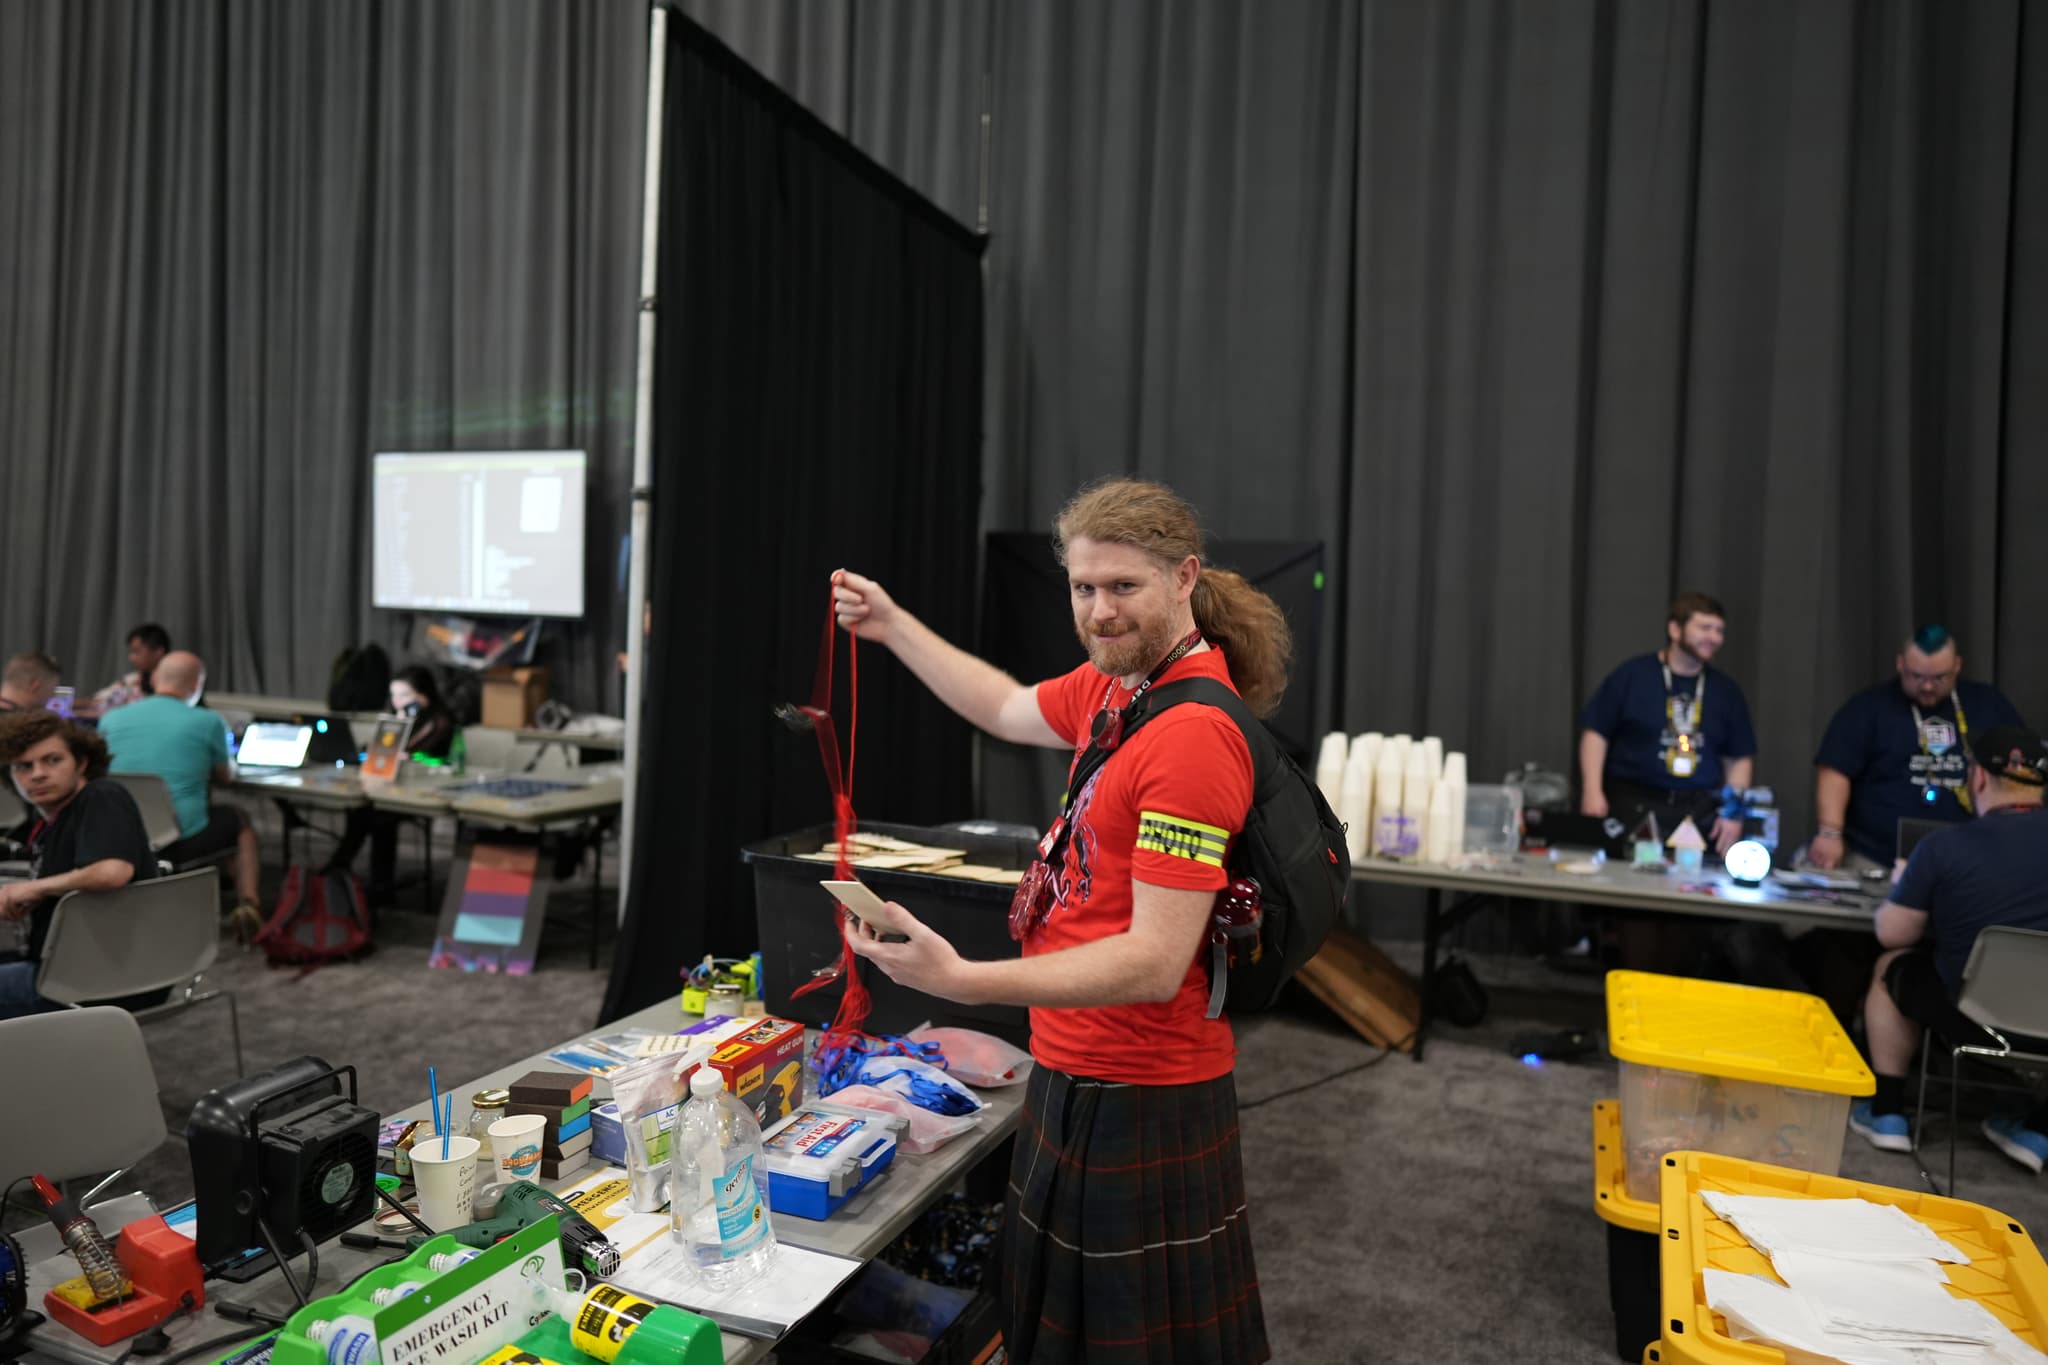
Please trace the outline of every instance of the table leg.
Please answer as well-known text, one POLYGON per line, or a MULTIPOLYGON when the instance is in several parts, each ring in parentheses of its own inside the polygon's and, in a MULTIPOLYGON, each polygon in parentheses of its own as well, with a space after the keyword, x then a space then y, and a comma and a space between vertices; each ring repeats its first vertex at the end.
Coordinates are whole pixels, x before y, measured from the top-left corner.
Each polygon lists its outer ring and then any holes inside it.
POLYGON ((1425 905, 1424 944, 1417 1029, 1414 1047, 1411 1055, 1414 1062, 1419 1063, 1423 1060, 1425 1046, 1433 1019, 1433 1000, 1442 915, 1442 890, 1433 886, 1427 890, 1425 905))
POLYGON ((598 965, 601 924, 601 890, 602 854, 601 831, 593 825, 588 827, 592 866, 589 943, 589 967, 594 970, 598 965))

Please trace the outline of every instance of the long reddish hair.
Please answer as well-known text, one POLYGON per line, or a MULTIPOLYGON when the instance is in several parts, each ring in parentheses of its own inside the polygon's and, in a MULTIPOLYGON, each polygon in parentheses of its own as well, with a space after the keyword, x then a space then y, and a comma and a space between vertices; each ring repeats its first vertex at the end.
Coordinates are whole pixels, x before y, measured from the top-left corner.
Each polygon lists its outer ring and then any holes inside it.
MULTIPOLYGON (((1275 712, 1284 693, 1292 654, 1291 630, 1277 603, 1238 574, 1202 563, 1190 604, 1196 626, 1210 643, 1226 652, 1232 683, 1249 707, 1262 718, 1275 712)), ((1066 564, 1068 544, 1079 538, 1136 548, 1169 573, 1188 556, 1205 561, 1203 531, 1193 507, 1165 485, 1135 479, 1109 479, 1082 488, 1055 517, 1055 544, 1060 563, 1066 564)))

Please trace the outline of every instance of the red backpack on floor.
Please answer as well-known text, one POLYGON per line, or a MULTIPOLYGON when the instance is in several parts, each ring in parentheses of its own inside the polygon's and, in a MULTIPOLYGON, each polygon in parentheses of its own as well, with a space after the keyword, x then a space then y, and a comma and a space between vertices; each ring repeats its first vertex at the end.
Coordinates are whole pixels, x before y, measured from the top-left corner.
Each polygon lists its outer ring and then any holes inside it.
POLYGON ((364 952, 371 943, 370 921, 360 882, 345 871, 316 872, 295 864, 289 868, 276 910, 252 942, 261 947, 273 964, 305 966, 310 970, 327 962, 348 960, 364 952))

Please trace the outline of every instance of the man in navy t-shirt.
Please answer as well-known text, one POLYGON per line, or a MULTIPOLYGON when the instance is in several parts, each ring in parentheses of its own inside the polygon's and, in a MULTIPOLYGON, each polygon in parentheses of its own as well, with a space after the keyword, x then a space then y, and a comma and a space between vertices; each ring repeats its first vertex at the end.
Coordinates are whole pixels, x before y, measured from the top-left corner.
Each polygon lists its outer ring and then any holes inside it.
POLYGON ((1725 635, 1725 612, 1716 599, 1691 591, 1673 601, 1666 624, 1666 645, 1661 651, 1628 659, 1608 675, 1581 713, 1580 765, 1583 815, 1615 816, 1632 829, 1647 814, 1654 814, 1665 837, 1688 815, 1722 852, 1741 836, 1741 822, 1718 817, 1721 788, 1751 786, 1756 743, 1744 694, 1731 678, 1709 666, 1725 635))
MULTIPOLYGON (((1887 952, 1879 959, 1865 1006, 1866 1035, 1877 1086, 1873 1099, 1852 1105, 1850 1126, 1881 1149, 1910 1151, 1910 1130, 1902 1111, 1905 1081, 1922 1028, 1933 1027, 1952 1042, 1977 1042, 1982 1033, 1954 1007, 1965 965, 1980 931, 1993 925, 2048 930, 2048 813, 2041 804, 2048 781, 2048 750, 2039 736, 2016 725, 1974 732, 1969 747, 1965 790, 1977 818, 1919 842, 1875 920, 1876 937, 1887 952)), ((2048 1141, 2038 1120, 1990 1119, 1983 1130, 1998 1148, 2038 1173, 2048 1157, 2048 1141)))
POLYGON ((1924 626, 1907 642, 1896 660, 1897 681, 1877 684, 1849 698, 1830 721, 1815 759, 1817 831, 1808 847, 1807 860, 1816 867, 1889 868, 1894 856, 1898 821, 1906 817, 1958 823, 1969 819, 1964 750, 1972 731, 2024 724, 2015 707, 1993 685, 1962 679, 1958 644, 1943 626, 1924 626))

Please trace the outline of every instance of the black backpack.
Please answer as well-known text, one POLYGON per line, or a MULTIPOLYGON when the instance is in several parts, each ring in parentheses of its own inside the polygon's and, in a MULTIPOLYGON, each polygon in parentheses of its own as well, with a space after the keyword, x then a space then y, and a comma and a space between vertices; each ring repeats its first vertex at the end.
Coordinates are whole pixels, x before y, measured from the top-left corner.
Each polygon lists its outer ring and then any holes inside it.
POLYGON ((1319 951, 1333 928, 1341 922, 1351 871, 1344 827, 1315 784, 1236 693, 1216 679, 1196 677, 1154 687, 1124 724, 1124 743, 1135 729, 1178 703, 1196 703, 1215 707, 1227 714, 1246 739, 1254 767, 1254 796, 1230 856, 1230 875, 1254 878, 1262 891, 1263 919, 1257 942, 1232 949, 1222 1000, 1212 994, 1211 1018, 1224 1003, 1234 1014, 1271 1009, 1285 983, 1319 951))
POLYGON ((379 643, 369 642, 358 647, 346 649, 336 657, 331 670, 327 701, 330 709, 339 712, 383 712, 389 708, 388 686, 392 671, 388 654, 379 643))

